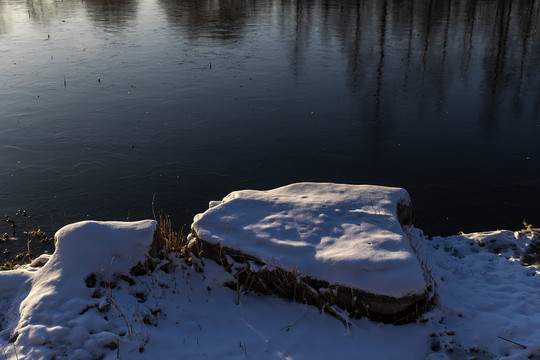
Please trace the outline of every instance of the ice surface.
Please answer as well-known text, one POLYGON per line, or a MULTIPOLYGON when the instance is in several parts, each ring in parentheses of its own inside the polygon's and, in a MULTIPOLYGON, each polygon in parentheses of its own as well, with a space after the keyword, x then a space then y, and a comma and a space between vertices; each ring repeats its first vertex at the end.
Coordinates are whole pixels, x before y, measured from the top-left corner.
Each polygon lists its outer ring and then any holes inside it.
POLYGON ((398 204, 406 205, 410 204, 409 196, 405 189, 365 185, 349 185, 326 183, 298 183, 267 191, 244 190, 231 193, 220 202, 212 202, 210 210, 196 216, 192 227, 201 239, 243 251, 273 265, 289 270, 295 268, 304 275, 374 293, 398 298, 409 295, 419 295, 425 293, 426 285, 421 267, 398 220, 397 211, 398 204))

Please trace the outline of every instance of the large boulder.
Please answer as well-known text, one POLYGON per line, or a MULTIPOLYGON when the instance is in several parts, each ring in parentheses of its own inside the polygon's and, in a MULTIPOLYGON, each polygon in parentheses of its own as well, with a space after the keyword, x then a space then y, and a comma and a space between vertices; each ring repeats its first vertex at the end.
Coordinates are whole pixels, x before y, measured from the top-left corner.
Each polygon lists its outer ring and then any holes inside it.
POLYGON ((267 191, 244 190, 231 193, 221 201, 211 202, 209 210, 195 216, 190 237, 190 248, 193 255, 213 259, 234 275, 237 282, 227 284, 235 289, 275 295, 315 305, 343 319, 339 314, 346 310, 349 317, 365 317, 386 322, 401 323, 417 318, 425 309, 429 293, 422 268, 401 225, 412 220, 412 205, 405 189, 376 186, 323 183, 298 183, 267 191))

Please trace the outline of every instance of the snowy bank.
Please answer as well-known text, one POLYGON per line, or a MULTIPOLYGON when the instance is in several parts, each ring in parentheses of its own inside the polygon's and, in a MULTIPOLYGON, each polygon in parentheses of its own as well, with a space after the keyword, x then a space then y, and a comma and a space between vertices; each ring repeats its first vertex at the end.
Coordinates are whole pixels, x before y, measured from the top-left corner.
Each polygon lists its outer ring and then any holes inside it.
POLYGON ((488 359, 540 359, 540 269, 530 261, 530 249, 539 244, 538 233, 528 229, 520 232, 498 231, 441 237, 426 237, 418 228, 405 228, 420 258, 424 259, 435 286, 435 296, 426 312, 414 323, 398 326, 362 319, 347 318, 348 327, 315 307, 272 296, 259 296, 253 293, 239 294, 222 285, 237 279, 213 261, 206 261, 202 273, 186 259, 176 254, 153 260, 156 265, 153 271, 130 272, 134 265, 148 258, 155 226, 154 220, 130 223, 106 222, 84 222, 70 225, 57 233, 57 249, 53 255, 43 255, 32 264, 14 270, 0 272, 0 359, 91 359, 326 359, 330 358, 349 359, 407 360, 488 359))

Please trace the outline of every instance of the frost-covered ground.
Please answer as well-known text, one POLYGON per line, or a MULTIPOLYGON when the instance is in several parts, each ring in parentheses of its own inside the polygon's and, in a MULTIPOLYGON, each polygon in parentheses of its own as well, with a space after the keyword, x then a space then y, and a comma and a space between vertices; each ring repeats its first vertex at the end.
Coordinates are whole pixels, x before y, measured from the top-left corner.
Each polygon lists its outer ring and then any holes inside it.
POLYGON ((350 319, 351 326, 347 328, 339 321, 313 307, 270 296, 242 294, 238 303, 238 293, 221 285, 233 278, 215 263, 207 260, 203 273, 196 271, 176 255, 162 261, 157 269, 145 275, 133 276, 128 272, 148 251, 155 225, 152 220, 132 223, 108 223, 86 222, 71 225, 57 232, 57 249, 54 254, 42 256, 31 265, 0 273, 0 359, 69 359, 352 359, 540 359, 540 268, 523 266, 517 259, 531 242, 532 234, 506 231, 426 238, 419 229, 410 229, 412 242, 435 282, 434 304, 416 323, 397 326, 373 322, 363 319, 350 319))

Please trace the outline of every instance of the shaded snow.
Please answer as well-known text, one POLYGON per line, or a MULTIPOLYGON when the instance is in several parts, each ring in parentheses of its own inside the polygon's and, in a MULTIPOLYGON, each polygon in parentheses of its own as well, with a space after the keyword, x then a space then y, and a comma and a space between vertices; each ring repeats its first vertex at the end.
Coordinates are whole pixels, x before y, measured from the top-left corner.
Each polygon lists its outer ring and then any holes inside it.
POLYGON ((441 344, 450 348, 458 346, 467 349, 487 349, 499 358, 526 359, 528 354, 535 353, 540 360, 540 273, 538 267, 526 267, 521 265, 518 258, 530 243, 530 239, 524 235, 509 231, 494 231, 445 237, 435 237, 431 240, 421 237, 417 239, 427 247, 427 256, 437 284, 438 306, 444 319, 444 331, 440 337, 441 344), (527 350, 500 338, 502 337, 528 347, 527 350), (446 332, 456 333, 450 337, 446 332))
POLYGON ((298 183, 267 191, 246 190, 234 192, 225 197, 222 202, 211 202, 212 207, 204 213, 196 216, 192 227, 202 239, 236 249, 257 257, 263 261, 290 271, 296 268, 301 274, 377 294, 395 297, 424 294, 427 289, 422 270, 397 217, 397 206, 410 204, 409 196, 405 189, 365 185, 350 185, 326 183, 298 183))

